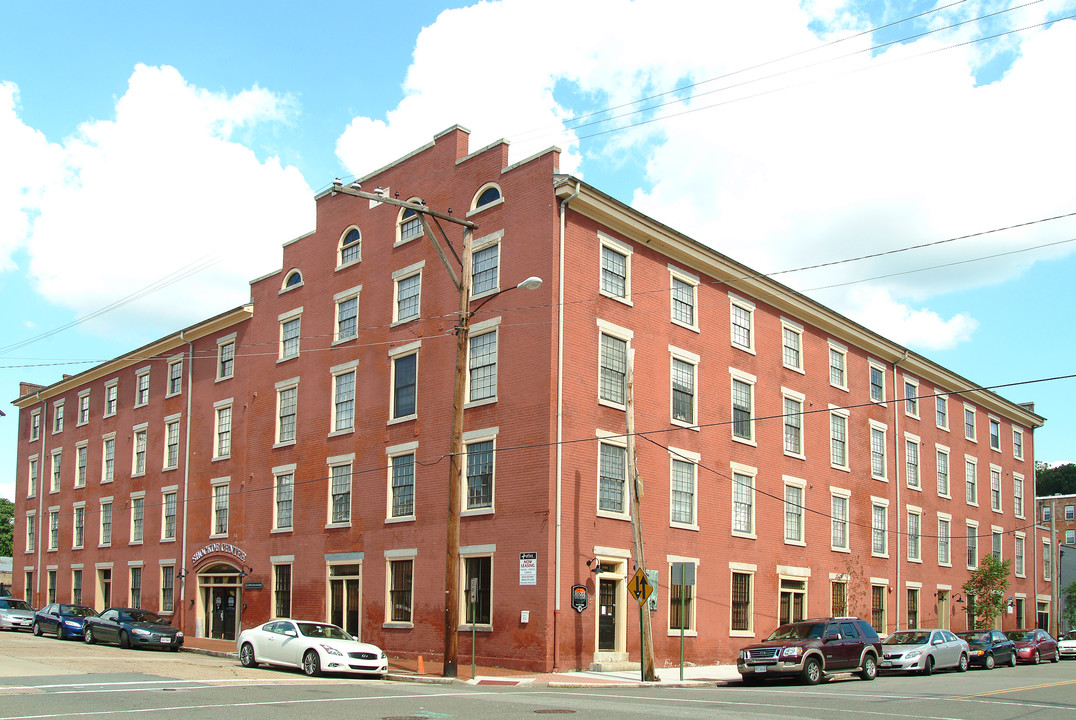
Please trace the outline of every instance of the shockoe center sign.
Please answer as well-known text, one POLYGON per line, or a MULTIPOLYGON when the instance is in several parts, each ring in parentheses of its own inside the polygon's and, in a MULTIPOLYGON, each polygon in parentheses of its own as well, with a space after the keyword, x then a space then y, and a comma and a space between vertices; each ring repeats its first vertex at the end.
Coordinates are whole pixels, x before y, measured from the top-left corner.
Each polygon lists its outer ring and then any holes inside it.
POLYGON ((239 561, 244 562, 246 558, 246 552, 240 548, 229 543, 210 543, 198 550, 192 555, 191 560, 192 565, 196 564, 200 559, 212 553, 224 553, 236 557, 239 561))

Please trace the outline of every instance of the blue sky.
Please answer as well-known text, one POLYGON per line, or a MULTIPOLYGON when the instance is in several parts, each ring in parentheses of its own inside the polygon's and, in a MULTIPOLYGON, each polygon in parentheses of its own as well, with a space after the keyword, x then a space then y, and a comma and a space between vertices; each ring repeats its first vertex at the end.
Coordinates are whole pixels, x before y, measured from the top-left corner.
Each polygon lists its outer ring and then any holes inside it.
MULTIPOLYGON (((776 276, 784 282, 985 386, 1018 383, 1076 373, 1072 321, 1076 218, 1055 218, 1076 212, 1075 153, 1070 127, 1076 106, 1076 4, 1073 0, 928 2, 589 0, 560 15, 531 0, 448 5, 428 2, 322 5, 270 2, 62 2, 0 4, 0 348, 0 402, 0 496, 14 498, 17 432, 14 400, 20 380, 48 384, 246 300, 248 281, 279 267, 281 244, 313 228, 313 194, 336 178, 369 173, 457 123, 472 130, 472 149, 507 137, 515 161, 555 144, 562 149, 562 167, 659 220, 766 273, 932 243, 931 247, 776 276)), ((1034 402, 1048 424, 1034 437, 1038 460, 1076 461, 1076 379, 1062 379, 1001 389, 1009 399, 1034 402)))

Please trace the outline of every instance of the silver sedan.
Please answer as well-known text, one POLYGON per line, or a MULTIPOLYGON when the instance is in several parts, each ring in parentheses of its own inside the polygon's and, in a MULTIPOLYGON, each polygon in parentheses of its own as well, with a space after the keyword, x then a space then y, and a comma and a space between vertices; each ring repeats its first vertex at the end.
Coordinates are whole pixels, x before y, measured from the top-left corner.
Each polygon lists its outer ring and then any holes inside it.
POLYGON ((954 668, 961 672, 967 671, 969 662, 969 648, 967 643, 948 630, 940 629, 914 629, 894 632, 882 641, 883 658, 879 669, 887 670, 919 672, 929 676, 935 669, 954 668))

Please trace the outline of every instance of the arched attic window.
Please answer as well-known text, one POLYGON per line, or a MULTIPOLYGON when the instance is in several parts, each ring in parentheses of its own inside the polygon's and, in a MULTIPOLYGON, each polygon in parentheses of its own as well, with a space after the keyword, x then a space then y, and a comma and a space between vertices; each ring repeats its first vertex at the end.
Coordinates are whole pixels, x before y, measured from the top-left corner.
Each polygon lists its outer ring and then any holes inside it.
POLYGON ((344 266, 361 260, 361 233, 357 227, 351 227, 345 232, 340 241, 339 247, 338 266, 344 266))
MULTIPOLYGON (((397 237, 396 244, 401 244, 422 236, 423 232, 420 216, 416 211, 410 208, 401 208, 397 225, 397 237)), ((413 198, 408 202, 421 203, 421 199, 417 198, 413 198)))
POLYGON ((292 269, 287 275, 283 284, 283 290, 289 290, 303 284, 303 280, 300 271, 297 269, 292 269))
POLYGON ((489 206, 503 202, 502 194, 499 187, 494 183, 489 183, 481 188, 476 194, 472 203, 471 211, 477 211, 489 206))

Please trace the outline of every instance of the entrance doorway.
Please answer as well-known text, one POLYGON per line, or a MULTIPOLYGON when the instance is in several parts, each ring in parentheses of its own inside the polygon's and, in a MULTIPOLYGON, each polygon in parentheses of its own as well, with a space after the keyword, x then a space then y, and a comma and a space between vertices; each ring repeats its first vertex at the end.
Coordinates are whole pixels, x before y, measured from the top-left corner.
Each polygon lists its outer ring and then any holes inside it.
POLYGON ((598 599, 599 611, 598 652, 616 652, 616 624, 617 615, 616 598, 617 580, 599 578, 598 582, 599 586, 598 599))
POLYGON ((779 625, 803 620, 805 616, 806 581, 786 578, 780 578, 779 614, 779 625))
POLYGON ((241 586, 242 576, 238 570, 226 564, 217 564, 204 569, 198 576, 201 603, 202 625, 205 637, 224 640, 235 640, 241 617, 241 586))
POLYGON ((329 621, 341 627, 357 639, 361 639, 361 564, 343 564, 329 566, 329 621))
POLYGON ((599 558, 594 584, 597 609, 594 631, 594 657, 590 667, 597 670, 606 669, 625 669, 624 664, 629 662, 626 631, 628 615, 626 611, 627 599, 626 561, 618 558, 599 558))

